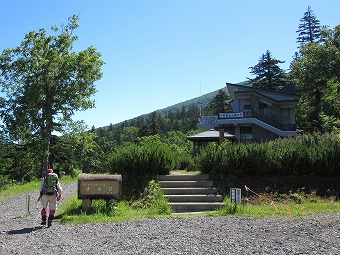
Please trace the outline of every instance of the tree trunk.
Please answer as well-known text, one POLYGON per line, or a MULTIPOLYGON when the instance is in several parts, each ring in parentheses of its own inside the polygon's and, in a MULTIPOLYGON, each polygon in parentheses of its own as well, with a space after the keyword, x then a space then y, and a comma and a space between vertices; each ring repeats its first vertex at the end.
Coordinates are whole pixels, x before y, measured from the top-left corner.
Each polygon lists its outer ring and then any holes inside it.
POLYGON ((45 176, 49 167, 49 163, 50 145, 52 129, 52 117, 49 113, 49 115, 46 120, 46 125, 44 147, 44 159, 42 172, 42 176, 45 176))
POLYGON ((52 89, 52 84, 49 80, 49 72, 47 69, 45 80, 45 96, 46 96, 43 110, 45 118, 45 127, 44 125, 45 130, 43 130, 44 136, 44 159, 42 172, 42 176, 44 176, 47 174, 47 170, 49 167, 49 163, 50 145, 52 129, 52 122, 53 118, 52 109, 53 96, 52 89))

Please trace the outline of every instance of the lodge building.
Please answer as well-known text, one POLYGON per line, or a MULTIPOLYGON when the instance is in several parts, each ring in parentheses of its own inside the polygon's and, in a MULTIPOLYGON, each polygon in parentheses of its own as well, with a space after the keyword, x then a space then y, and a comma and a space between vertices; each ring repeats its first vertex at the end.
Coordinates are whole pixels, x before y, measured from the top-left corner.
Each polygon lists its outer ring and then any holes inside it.
MULTIPOLYGON (((209 131, 214 136, 219 135, 210 131, 215 130, 224 132, 227 138, 239 142, 256 142, 272 140, 281 137, 297 137, 296 122, 296 118, 295 113, 297 104, 300 98, 297 94, 294 84, 289 84, 278 90, 272 90, 252 87, 247 85, 226 83, 231 99, 230 105, 233 111, 228 113, 219 113, 219 116, 201 116, 197 127, 209 131)), ((207 139, 208 133, 202 133, 187 138, 198 141, 199 137, 207 139)))

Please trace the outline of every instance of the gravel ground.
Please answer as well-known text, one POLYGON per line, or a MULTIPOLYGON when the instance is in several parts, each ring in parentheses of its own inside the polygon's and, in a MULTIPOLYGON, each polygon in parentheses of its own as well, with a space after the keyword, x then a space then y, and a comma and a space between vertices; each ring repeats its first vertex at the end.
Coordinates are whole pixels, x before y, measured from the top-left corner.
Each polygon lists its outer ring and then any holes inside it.
MULTIPOLYGON (((271 218, 219 217, 171 218, 138 220, 130 222, 74 225, 65 225, 55 222, 51 228, 40 227, 40 203, 36 202, 38 197, 38 192, 31 192, 30 216, 25 216, 26 195, 17 196, 0 202, 0 254, 144 254, 280 254, 340 254, 340 212, 335 214, 318 214, 319 221, 312 215, 301 218, 271 218)), ((63 195, 64 199, 75 193, 77 187, 75 183, 63 185, 63 195)))

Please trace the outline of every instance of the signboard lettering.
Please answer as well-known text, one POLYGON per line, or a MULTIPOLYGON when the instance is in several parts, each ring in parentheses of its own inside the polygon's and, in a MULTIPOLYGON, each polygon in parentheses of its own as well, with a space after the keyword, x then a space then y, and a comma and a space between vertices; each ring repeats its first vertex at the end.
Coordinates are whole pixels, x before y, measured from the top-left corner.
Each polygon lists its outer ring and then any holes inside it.
POLYGON ((80 187, 80 194, 85 195, 102 195, 119 194, 119 182, 109 181, 82 181, 80 187))
POLYGON ((243 118, 243 112, 239 112, 237 113, 219 113, 219 118, 243 118))

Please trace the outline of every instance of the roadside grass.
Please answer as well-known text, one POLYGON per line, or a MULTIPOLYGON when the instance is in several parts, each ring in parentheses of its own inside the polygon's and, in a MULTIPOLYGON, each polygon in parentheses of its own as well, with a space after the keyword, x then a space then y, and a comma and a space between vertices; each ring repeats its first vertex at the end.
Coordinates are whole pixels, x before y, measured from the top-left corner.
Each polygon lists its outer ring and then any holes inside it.
POLYGON ((87 211, 82 211, 81 201, 75 196, 62 204, 57 213, 57 218, 60 218, 61 223, 74 224, 112 222, 131 221, 146 218, 182 218, 206 216, 216 217, 221 216, 265 217, 270 217, 274 216, 285 217, 298 217, 310 215, 318 221, 317 213, 335 213, 340 211, 340 202, 322 199, 320 199, 298 203, 290 201, 277 202, 274 206, 269 203, 264 202, 257 204, 251 204, 249 203, 238 205, 231 203, 229 197, 225 198, 223 206, 215 211, 200 213, 187 213, 173 214, 165 204, 163 198, 161 201, 153 200, 153 205, 144 207, 135 207, 136 202, 130 203, 126 201, 121 201, 111 205, 107 205, 105 200, 93 200, 92 208, 87 211))
MULTIPOLYGON (((40 183, 41 181, 38 179, 28 183, 22 184, 14 184, 0 191, 0 201, 1 201, 7 198, 18 195, 23 193, 27 193, 39 189, 40 183)), ((77 177, 73 178, 69 177, 64 177, 60 179, 60 182, 61 184, 66 183, 73 182, 77 181, 77 177)))
POLYGON ((93 200, 91 209, 87 211, 82 210, 81 200, 74 196, 60 206, 57 211, 56 218, 60 218, 60 222, 63 223, 79 224, 90 223, 115 222, 129 221, 146 218, 154 218, 170 216, 171 214, 171 210, 167 213, 160 213, 157 205, 147 208, 135 208, 130 205, 127 201, 120 201, 115 204, 107 205, 105 200, 93 200))
POLYGON ((314 215, 317 213, 333 213, 340 212, 340 202, 332 199, 323 199, 312 197, 314 198, 297 203, 294 201, 262 201, 256 204, 246 203, 238 205, 230 202, 230 198, 226 197, 224 200, 224 205, 215 212, 208 213, 208 215, 213 216, 227 216, 229 215, 253 217, 280 216, 304 216, 309 214, 314 215))
POLYGON ((139 199, 129 202, 123 200, 118 202, 109 204, 103 199, 93 200, 92 203, 91 209, 86 211, 82 209, 82 201, 75 196, 71 197, 69 200, 64 202, 59 208, 57 212, 56 217, 61 219, 61 223, 88 223, 111 222, 137 220, 135 219, 161 217, 170 216, 172 212, 168 201, 165 199, 164 194, 159 185, 155 180, 151 180, 148 185, 144 190, 139 199))
MULTIPOLYGON (((310 215, 317 219, 317 213, 340 213, 340 201, 333 197, 325 199, 313 195, 299 194, 293 194, 277 196, 268 195, 253 199, 244 198, 240 206, 230 202, 230 197, 225 197, 223 205, 216 211, 201 213, 187 213, 173 214, 170 207, 161 190, 158 183, 151 181, 139 199, 132 201, 126 201, 124 200, 108 205, 105 200, 93 200, 92 208, 86 212, 82 208, 82 201, 75 195, 67 199, 59 206, 56 216, 63 223, 69 224, 92 223, 132 221, 136 219, 170 217, 181 218, 205 216, 233 216, 256 217, 268 217, 275 216, 290 217, 310 215)), ((10 187, 0 192, 0 201, 11 196, 32 191, 37 190, 40 184, 40 180, 38 180, 22 185, 18 184, 10 187)), ((76 178, 62 177, 61 183, 75 182, 76 178)))

